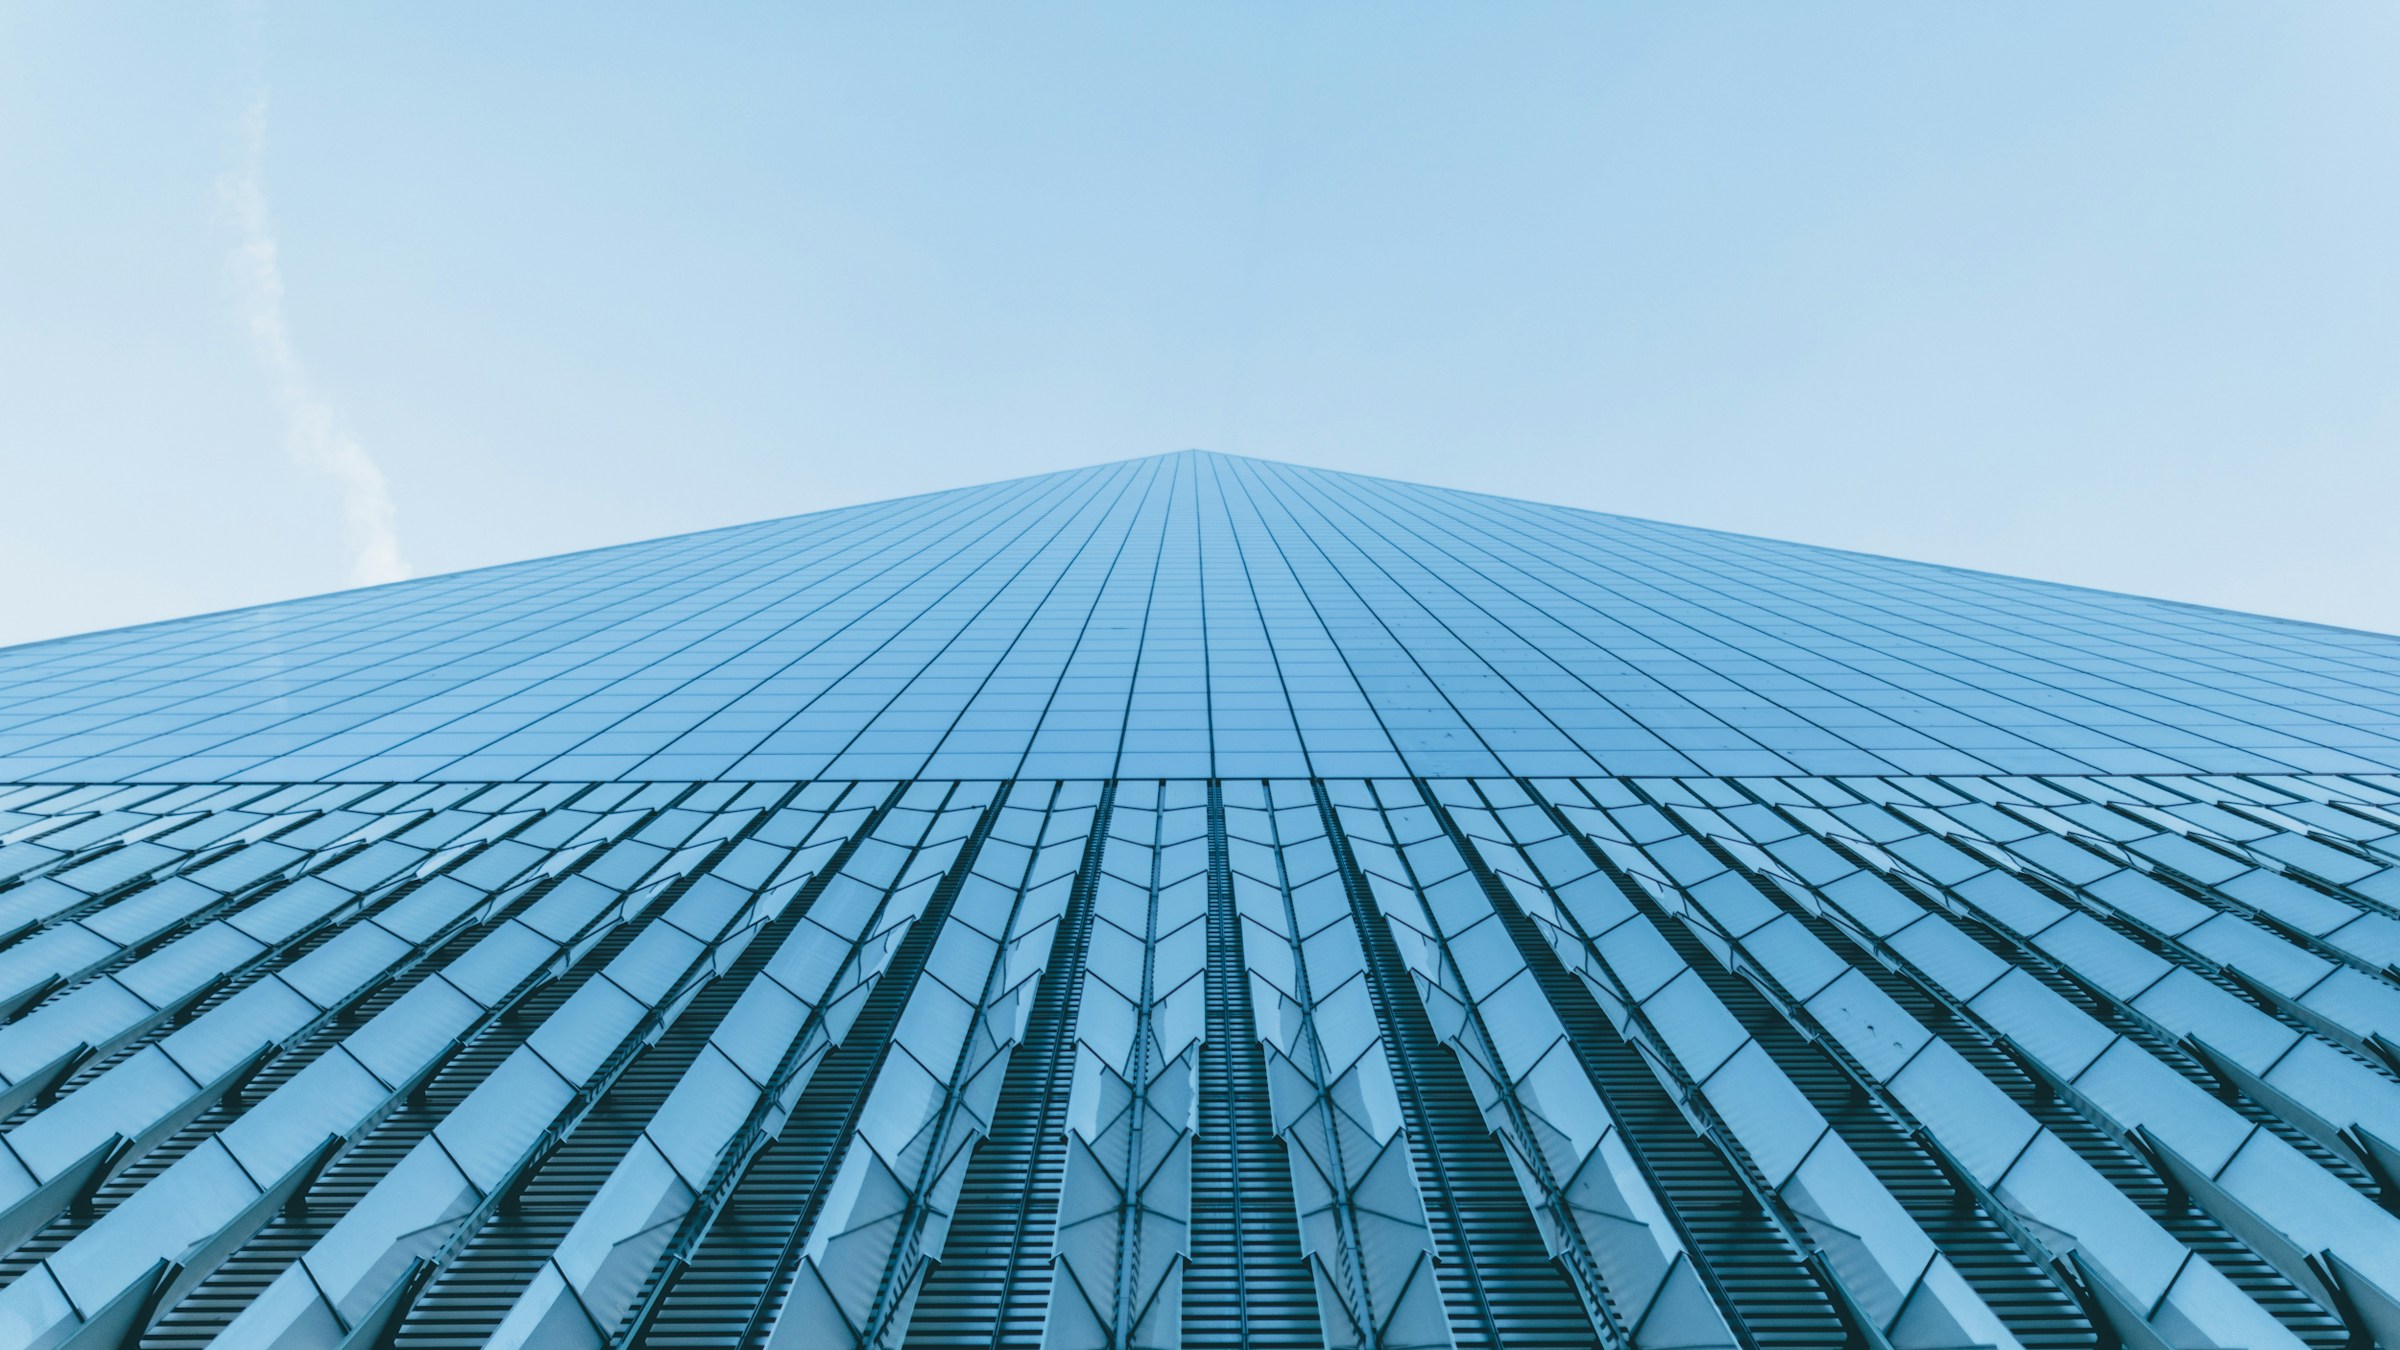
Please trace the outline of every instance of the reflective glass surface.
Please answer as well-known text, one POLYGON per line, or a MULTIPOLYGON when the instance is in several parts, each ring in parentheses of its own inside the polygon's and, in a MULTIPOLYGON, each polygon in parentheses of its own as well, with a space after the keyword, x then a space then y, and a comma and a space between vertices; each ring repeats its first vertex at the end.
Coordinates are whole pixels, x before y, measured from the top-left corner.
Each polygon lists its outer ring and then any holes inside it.
POLYGON ((2400 1339, 2400 639, 1191 452, 0 651, 0 1345, 290 1346, 1391 1347, 2329 1347, 2400 1339))
POLYGON ((971 778, 2380 771, 2400 765, 2400 639, 1194 451, 48 643, 0 652, 0 780, 217 782, 971 778))

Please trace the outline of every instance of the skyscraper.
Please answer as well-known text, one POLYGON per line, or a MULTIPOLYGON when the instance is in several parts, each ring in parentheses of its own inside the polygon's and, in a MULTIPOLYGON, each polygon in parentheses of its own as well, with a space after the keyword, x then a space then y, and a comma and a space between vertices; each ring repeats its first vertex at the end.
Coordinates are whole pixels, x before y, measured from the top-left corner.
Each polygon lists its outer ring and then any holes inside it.
POLYGON ((0 651, 0 1345, 1038 1347, 2331 1347, 2400 1337, 2400 639, 1215 455, 1188 452, 0 651))

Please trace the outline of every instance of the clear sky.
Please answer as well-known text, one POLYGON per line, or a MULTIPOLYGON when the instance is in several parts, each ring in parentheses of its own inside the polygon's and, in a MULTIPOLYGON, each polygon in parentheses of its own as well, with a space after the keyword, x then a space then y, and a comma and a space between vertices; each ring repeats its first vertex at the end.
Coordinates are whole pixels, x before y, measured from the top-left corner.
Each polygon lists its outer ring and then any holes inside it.
POLYGON ((124 6, 4 2, 0 26, 0 642, 31 639, 1193 446, 2391 631, 2400 608, 2400 8, 2387 3, 1341 4, 124 6))

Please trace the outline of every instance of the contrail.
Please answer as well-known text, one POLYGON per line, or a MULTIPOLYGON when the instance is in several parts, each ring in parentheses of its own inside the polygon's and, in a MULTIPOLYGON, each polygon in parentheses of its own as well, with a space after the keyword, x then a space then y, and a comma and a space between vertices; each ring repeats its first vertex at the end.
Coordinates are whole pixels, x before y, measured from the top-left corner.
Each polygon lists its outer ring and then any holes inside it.
POLYGON ((302 468, 332 477, 341 490, 353 584, 368 585, 405 579, 412 574, 400 551, 394 506, 383 471, 355 436, 340 424, 331 401, 312 384, 300 362, 290 334, 275 235, 262 183, 269 105, 263 92, 244 110, 239 163, 219 180, 219 192, 238 234, 227 264, 235 299, 248 326, 254 349, 285 419, 288 451, 302 468))

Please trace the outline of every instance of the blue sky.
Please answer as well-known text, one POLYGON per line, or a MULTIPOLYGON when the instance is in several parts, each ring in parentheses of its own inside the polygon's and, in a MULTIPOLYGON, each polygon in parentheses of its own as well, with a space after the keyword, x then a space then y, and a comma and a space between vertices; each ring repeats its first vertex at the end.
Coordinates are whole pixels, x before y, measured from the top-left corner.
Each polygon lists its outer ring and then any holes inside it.
POLYGON ((2078 4, 714 6, 0 6, 0 641, 21 641, 1195 445, 2382 630, 2400 624, 2400 10, 2386 4, 2125 3, 2078 4))

